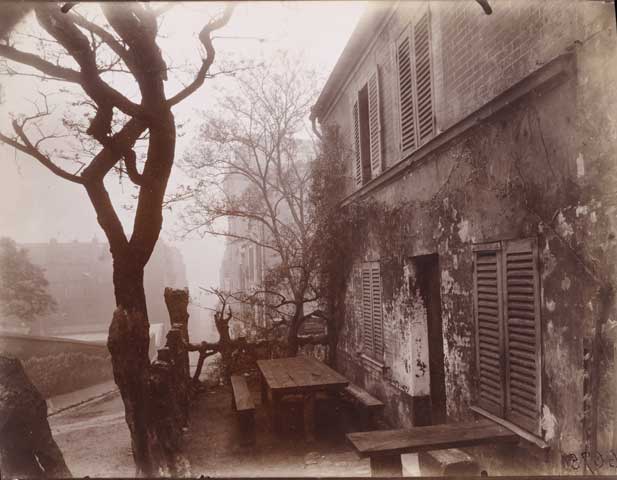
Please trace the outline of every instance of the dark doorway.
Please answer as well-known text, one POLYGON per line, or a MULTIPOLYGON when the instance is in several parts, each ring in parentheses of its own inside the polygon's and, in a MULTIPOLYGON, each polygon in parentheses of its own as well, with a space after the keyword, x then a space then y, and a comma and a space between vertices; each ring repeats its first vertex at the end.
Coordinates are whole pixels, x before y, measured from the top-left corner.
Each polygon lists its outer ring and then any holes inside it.
POLYGON ((429 353, 431 412, 431 424, 446 423, 446 401, 443 343, 443 333, 441 312, 439 258, 437 254, 413 257, 416 273, 416 282, 427 312, 427 318, 429 353))

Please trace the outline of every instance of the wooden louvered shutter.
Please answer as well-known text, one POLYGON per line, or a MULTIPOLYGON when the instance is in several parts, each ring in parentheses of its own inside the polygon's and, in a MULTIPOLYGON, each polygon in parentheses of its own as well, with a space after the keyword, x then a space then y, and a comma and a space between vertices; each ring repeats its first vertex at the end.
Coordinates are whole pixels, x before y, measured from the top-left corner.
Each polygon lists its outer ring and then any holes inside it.
POLYGON ((541 355, 538 264, 536 239, 524 239, 504 242, 503 257, 504 283, 505 336, 506 366, 506 389, 507 395, 505 415, 507 419, 533 433, 539 433, 539 420, 541 405, 541 355))
POLYGON ((499 243, 489 245, 475 246, 474 291, 475 318, 476 328, 476 361, 478 373, 478 406, 500 417, 504 415, 505 396, 504 389, 503 331, 502 294, 501 255, 499 243))
POLYGON ((428 10, 415 25, 413 30, 414 40, 413 44, 414 48, 414 67, 415 73, 417 106, 416 109, 417 115, 418 147, 434 136, 433 86, 430 40, 430 19, 428 10))
POLYGON ((365 352, 372 355, 374 350, 373 331, 373 324, 372 320, 373 316, 371 284, 371 269, 370 264, 364 264, 362 268, 362 310, 363 332, 363 343, 365 352))
POLYGON ((412 72, 412 38, 408 30, 399 38, 397 44, 397 57, 399 96, 400 124, 401 134, 400 138, 401 144, 400 146, 402 155, 404 156, 417 148, 415 118, 415 103, 414 80, 412 72))
POLYGON ((355 183, 358 187, 362 185, 362 164, 360 146, 360 129, 359 106, 357 98, 354 101, 352 110, 353 138, 353 142, 354 174, 355 183))
POLYGON ((376 262, 372 264, 371 271, 371 285, 373 334, 373 351, 375 359, 381 361, 383 357, 384 350, 383 345, 383 332, 382 313, 381 290, 381 282, 380 267, 379 263, 376 262))
POLYGON ((382 154, 381 131, 380 102, 379 73, 376 67, 368 81, 368 96, 369 118, 369 128, 370 150, 371 170, 373 179, 382 172, 382 154))

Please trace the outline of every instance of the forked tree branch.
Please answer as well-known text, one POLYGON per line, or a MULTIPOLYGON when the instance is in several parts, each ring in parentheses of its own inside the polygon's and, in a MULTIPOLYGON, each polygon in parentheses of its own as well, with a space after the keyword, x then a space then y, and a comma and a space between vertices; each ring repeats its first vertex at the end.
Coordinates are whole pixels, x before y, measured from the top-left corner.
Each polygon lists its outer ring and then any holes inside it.
POLYGON ((235 8, 235 4, 233 3, 226 6, 225 10, 220 17, 209 22, 200 32, 199 37, 206 51, 206 58, 202 60, 202 64, 194 80, 186 87, 168 100, 168 104, 172 106, 177 104, 189 96, 203 85, 210 67, 214 61, 215 57, 215 51, 212 42, 211 33, 221 28, 227 24, 235 8))

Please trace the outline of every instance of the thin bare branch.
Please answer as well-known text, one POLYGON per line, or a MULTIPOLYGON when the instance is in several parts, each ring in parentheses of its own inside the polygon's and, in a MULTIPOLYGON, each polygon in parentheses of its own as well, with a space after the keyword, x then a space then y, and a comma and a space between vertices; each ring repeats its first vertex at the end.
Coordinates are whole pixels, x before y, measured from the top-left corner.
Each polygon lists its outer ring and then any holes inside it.
POLYGON ((1 133, 0 134, 0 140, 22 152, 34 158, 56 175, 74 183, 80 184, 84 184, 83 178, 79 176, 70 173, 57 166, 52 160, 35 147, 24 132, 23 127, 17 121, 13 121, 12 123, 14 130, 23 143, 9 137, 1 133))
POLYGON ((194 80, 186 87, 168 100, 168 104, 171 106, 175 105, 189 96, 202 86, 206 78, 207 73, 215 58, 215 50, 212 43, 211 33, 225 26, 228 22, 235 8, 235 2, 226 6, 225 9, 220 17, 209 22, 202 30, 198 36, 206 51, 206 58, 202 60, 202 64, 194 80))

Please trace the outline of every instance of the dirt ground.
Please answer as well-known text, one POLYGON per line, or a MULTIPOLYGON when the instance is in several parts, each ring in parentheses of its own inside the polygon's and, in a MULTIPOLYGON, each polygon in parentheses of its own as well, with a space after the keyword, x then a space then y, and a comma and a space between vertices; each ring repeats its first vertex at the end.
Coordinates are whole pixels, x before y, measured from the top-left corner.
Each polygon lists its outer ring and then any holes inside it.
POLYGON ((272 431, 266 410, 261 404, 258 386, 254 381, 249 383, 256 406, 256 445, 252 447, 241 447, 238 442, 239 434, 236 416, 231 407, 231 389, 225 386, 212 388, 196 402, 192 415, 191 430, 187 437, 186 452, 190 462, 193 475, 207 475, 217 477, 260 477, 331 476, 370 476, 368 460, 358 458, 346 441, 344 435, 345 423, 331 404, 318 403, 316 414, 317 420, 316 441, 309 443, 305 441, 301 423, 302 413, 300 403, 288 402, 283 407, 285 430, 277 434, 272 431))
MULTIPOLYGON (((185 452, 191 464, 191 476, 232 477, 261 477, 370 476, 368 460, 358 458, 345 440, 346 423, 340 411, 335 410, 331 404, 318 404, 316 440, 311 443, 305 442, 301 424, 302 412, 299 403, 287 402, 284 408, 285 430, 277 435, 272 432, 266 411, 261 405, 258 385, 250 380, 252 396, 256 404, 256 445, 252 447, 240 447, 238 440, 237 418, 231 407, 231 391, 229 386, 211 387, 197 398, 192 407, 190 426, 185 438, 185 452)), ((120 396, 116 394, 60 413, 49 418, 53 434, 73 475, 77 477, 131 477, 135 473, 131 454, 129 434, 124 418, 124 411, 120 396)))
POLYGON ((49 417, 49 421, 53 436, 64 455, 65 460, 73 476, 78 477, 90 476, 95 477, 134 477, 135 471, 130 445, 129 431, 124 418, 124 410, 121 396, 117 393, 105 397, 99 400, 78 406, 49 417))

